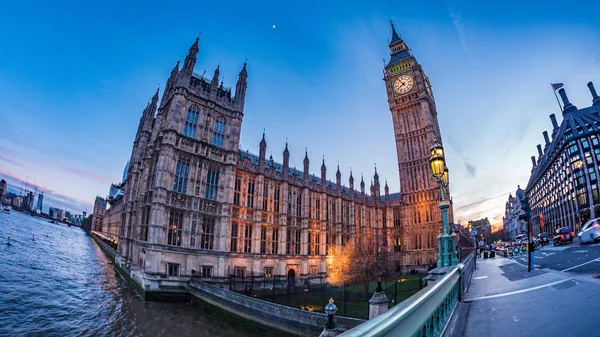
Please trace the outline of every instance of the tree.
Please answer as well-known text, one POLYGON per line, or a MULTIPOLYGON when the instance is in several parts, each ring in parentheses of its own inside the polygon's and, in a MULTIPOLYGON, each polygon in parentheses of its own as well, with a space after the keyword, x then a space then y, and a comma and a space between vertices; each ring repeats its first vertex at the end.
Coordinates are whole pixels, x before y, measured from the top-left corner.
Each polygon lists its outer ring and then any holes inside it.
POLYGON ((344 246, 336 246, 330 250, 329 255, 328 282, 335 286, 341 286, 346 283, 353 283, 362 284, 364 287, 365 296, 368 292, 368 287, 369 283, 389 274, 388 252, 387 247, 383 245, 382 238, 378 240, 377 237, 368 235, 359 235, 354 238, 354 241, 349 243, 344 246))

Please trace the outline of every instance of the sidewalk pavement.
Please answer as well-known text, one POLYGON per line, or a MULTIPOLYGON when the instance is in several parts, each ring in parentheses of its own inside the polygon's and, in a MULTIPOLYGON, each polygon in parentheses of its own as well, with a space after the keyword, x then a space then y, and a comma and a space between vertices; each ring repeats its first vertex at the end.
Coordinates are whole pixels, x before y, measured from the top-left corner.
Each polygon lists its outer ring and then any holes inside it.
POLYGON ((445 331, 443 336, 502 336, 573 336, 600 337, 600 279, 550 270, 537 270, 527 271, 527 267, 506 258, 497 256, 491 259, 477 259, 477 268, 473 274, 470 286, 457 307, 445 331))

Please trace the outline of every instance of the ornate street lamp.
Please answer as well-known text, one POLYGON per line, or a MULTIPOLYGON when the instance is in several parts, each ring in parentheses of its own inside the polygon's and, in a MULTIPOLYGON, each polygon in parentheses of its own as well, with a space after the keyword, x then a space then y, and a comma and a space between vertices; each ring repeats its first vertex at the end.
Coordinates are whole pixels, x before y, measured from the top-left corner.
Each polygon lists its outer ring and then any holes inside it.
POLYGON ((448 194, 447 190, 449 182, 449 171, 445 164, 444 149, 436 138, 433 145, 430 149, 431 156, 429 160, 433 176, 437 181, 440 187, 440 200, 439 207, 442 213, 442 224, 443 222, 442 232, 438 236, 438 268, 450 266, 457 264, 456 251, 456 235, 453 231, 453 237, 451 236, 448 221, 448 208, 450 207, 450 203, 448 199, 448 194))

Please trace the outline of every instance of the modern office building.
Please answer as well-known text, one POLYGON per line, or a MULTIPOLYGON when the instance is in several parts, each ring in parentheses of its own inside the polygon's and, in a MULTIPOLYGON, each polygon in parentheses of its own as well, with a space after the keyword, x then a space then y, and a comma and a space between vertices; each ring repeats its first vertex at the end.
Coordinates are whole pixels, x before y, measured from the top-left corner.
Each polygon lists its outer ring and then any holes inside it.
POLYGON ((304 280, 327 275, 327 251, 333 246, 350 242, 358 244, 373 240, 391 255, 390 262, 398 271, 425 270, 437 261, 437 236, 442 226, 438 205, 439 187, 429 168, 429 150, 435 139, 441 140, 434 97, 429 81, 421 66, 392 26, 392 37, 389 43, 390 60, 384 67, 384 80, 392 121, 396 144, 400 181, 400 193, 390 193, 387 184, 381 194, 381 182, 375 168, 372 186, 366 187, 362 175, 356 190, 352 171, 348 175, 346 188, 338 166, 334 181, 328 181, 325 159, 319 160, 320 175, 311 174, 309 156, 305 151, 302 171, 289 166, 291 152, 281 143, 282 162, 266 157, 267 143, 264 133, 258 145, 258 155, 239 149, 248 75, 246 62, 240 72, 235 89, 225 87, 221 81, 219 66, 211 78, 194 73, 199 46, 198 39, 190 48, 182 67, 177 62, 168 79, 159 105, 158 90, 143 112, 134 142, 126 182, 123 208, 125 212, 119 236, 118 259, 130 267, 132 276, 146 291, 160 291, 161 285, 181 283, 194 272, 226 282, 228 276, 273 275, 288 277, 291 283, 301 284, 304 280))
POLYGON ((588 82, 588 87, 592 97, 592 105, 585 108, 579 109, 569 101, 563 87, 559 91, 563 104, 563 119, 559 126, 554 114, 550 115, 553 128, 550 135, 545 130, 543 134, 545 142, 544 147, 537 145, 538 157, 532 156, 532 172, 526 189, 526 193, 530 200, 532 211, 532 230, 535 235, 541 231, 552 232, 563 226, 571 226, 576 233, 585 221, 591 218, 600 217, 600 200, 598 191, 599 187, 598 182, 600 159, 600 99, 592 83, 588 82))
POLYGON ((35 208, 41 212, 42 212, 43 202, 43 197, 44 197, 43 193, 39 193, 37 203, 37 207, 35 208))

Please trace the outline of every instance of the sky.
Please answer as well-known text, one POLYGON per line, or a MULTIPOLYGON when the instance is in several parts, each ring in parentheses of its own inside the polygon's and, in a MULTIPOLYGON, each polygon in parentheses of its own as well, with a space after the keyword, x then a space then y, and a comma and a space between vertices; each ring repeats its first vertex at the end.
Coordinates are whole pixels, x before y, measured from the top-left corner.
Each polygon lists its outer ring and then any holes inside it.
POLYGON ((368 187, 375 165, 381 178, 387 180, 391 192, 400 190, 391 116, 382 79, 383 59, 389 60, 387 41, 391 37, 390 18, 431 80, 445 149, 455 216, 462 223, 487 216, 494 226, 501 223, 508 194, 527 184, 537 144, 543 143, 542 131, 552 129, 548 114, 556 113, 560 124, 561 114, 549 83, 562 82, 572 103, 580 107, 592 105, 586 82, 595 81, 600 87, 600 21, 596 19, 600 4, 595 1, 501 1, 375 1, 229 2, 180 1, 175 4, 160 2, 15 1, 4 4, 0 16, 0 175, 18 192, 24 180, 45 190, 45 207, 58 206, 79 213, 91 209, 96 195, 106 196, 111 182, 120 182, 131 148, 141 113, 159 85, 162 89, 174 64, 184 59, 190 45, 200 33, 200 49, 195 71, 211 75, 218 64, 226 86, 233 86, 247 57, 249 78, 240 148, 257 153, 262 133, 266 129, 267 153, 279 162, 287 139, 291 155, 290 166, 301 167, 306 147, 311 161, 311 173, 318 173, 321 160, 325 158, 328 179, 334 180, 338 161, 345 185, 351 169, 356 180, 363 174, 368 187))

